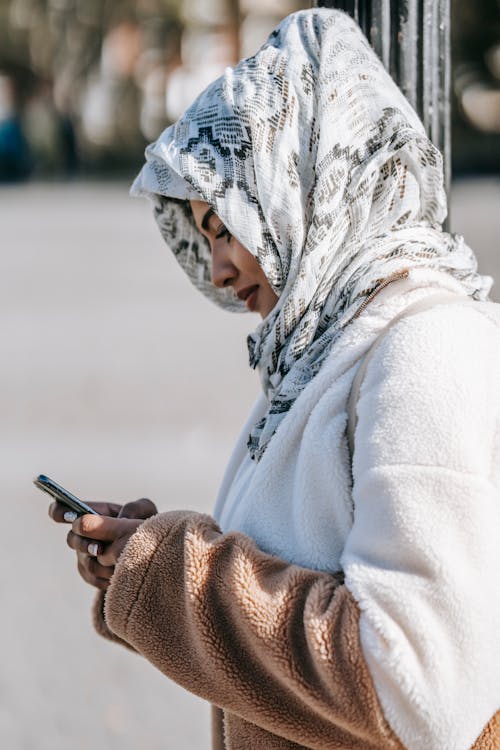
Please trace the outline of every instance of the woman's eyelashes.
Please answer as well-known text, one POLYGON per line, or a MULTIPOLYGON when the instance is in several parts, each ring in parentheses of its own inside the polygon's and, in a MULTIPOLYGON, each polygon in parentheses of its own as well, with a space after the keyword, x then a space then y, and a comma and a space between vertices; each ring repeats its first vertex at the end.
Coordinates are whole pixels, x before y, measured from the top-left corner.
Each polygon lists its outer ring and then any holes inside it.
POLYGON ((217 232, 214 239, 218 239, 222 237, 226 237, 228 243, 232 239, 232 235, 228 229, 222 224, 217 228, 217 232))

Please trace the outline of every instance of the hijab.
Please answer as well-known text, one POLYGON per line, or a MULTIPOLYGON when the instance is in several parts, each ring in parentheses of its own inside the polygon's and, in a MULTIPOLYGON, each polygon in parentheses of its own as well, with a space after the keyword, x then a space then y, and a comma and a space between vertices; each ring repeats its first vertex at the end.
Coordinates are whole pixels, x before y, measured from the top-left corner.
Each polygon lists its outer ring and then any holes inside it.
POLYGON ((361 302, 388 276, 404 269, 423 266, 447 272, 461 283, 466 293, 478 299, 486 299, 492 279, 478 275, 476 257, 462 239, 441 230, 447 211, 441 155, 428 139, 418 117, 392 79, 354 21, 342 11, 314 8, 289 15, 271 34, 261 50, 229 69, 197 98, 183 116, 146 149, 146 163, 132 186, 132 194, 151 197, 161 234, 190 279, 203 294, 226 309, 245 311, 244 304, 227 288, 217 289, 210 280, 210 248, 194 223, 188 199, 206 200, 228 229, 258 261, 279 298, 276 306, 247 339, 251 366, 258 369, 270 405, 267 414, 252 429, 248 445, 251 456, 258 461, 289 409, 317 372, 361 302))

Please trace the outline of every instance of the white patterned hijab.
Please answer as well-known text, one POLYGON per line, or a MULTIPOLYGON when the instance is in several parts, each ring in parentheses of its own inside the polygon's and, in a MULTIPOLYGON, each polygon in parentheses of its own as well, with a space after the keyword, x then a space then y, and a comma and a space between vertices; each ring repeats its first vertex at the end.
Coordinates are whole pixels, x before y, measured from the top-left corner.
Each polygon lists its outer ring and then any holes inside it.
POLYGON ((177 122, 166 130, 146 151, 147 162, 134 183, 132 193, 152 197, 161 233, 192 282, 208 297, 230 310, 246 310, 230 289, 217 289, 210 281, 211 258, 208 244, 195 225, 186 199, 202 199, 211 206, 232 234, 256 257, 279 298, 275 308, 248 338, 251 367, 258 367, 271 408, 249 437, 249 453, 258 460, 299 394, 313 378, 359 304, 390 274, 419 265, 448 272, 461 282, 465 291, 479 299, 487 298, 492 279, 477 275, 476 259, 463 240, 440 230, 446 213, 441 156, 427 138, 420 120, 390 77, 354 21, 341 11, 315 8, 290 15, 277 28, 256 55, 241 62, 208 87, 177 122))

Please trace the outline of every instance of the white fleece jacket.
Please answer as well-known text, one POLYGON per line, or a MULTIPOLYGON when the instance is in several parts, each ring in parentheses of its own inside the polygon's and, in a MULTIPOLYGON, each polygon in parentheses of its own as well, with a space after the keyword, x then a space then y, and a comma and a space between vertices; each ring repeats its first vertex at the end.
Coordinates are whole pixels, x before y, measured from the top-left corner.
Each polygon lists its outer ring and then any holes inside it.
POLYGON ((267 407, 261 395, 242 432, 221 487, 215 514, 223 531, 238 530, 254 538, 261 549, 308 568, 331 572, 344 571, 346 585, 361 610, 360 630, 363 653, 388 722, 407 750, 468 750, 500 705, 500 598, 497 593, 500 564, 500 312, 491 304, 439 306, 400 321, 390 330, 371 361, 360 394, 352 474, 345 432, 347 399, 355 372, 377 334, 392 317, 419 298, 443 289, 461 292, 459 284, 445 274, 416 268, 407 279, 389 284, 350 326, 313 382, 305 389, 283 421, 259 464, 249 460, 246 449, 247 432, 267 407))

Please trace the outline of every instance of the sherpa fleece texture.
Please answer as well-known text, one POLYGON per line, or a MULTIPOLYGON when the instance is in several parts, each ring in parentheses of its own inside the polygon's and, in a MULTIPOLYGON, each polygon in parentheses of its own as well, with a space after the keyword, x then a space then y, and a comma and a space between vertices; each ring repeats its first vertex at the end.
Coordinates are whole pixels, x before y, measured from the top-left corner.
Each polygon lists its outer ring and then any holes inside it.
MULTIPOLYGON (((399 749, 400 745, 384 720, 359 644, 359 610, 339 577, 294 566, 260 551, 252 540, 237 532, 223 535, 211 517, 182 511, 162 514, 144 523, 130 541, 106 600, 106 620, 114 632, 134 647, 178 683, 235 715, 224 720, 230 736, 245 731, 252 748, 269 747, 269 732, 308 748, 399 749), (262 728, 261 742, 254 742, 248 722, 262 728)), ((246 746, 234 738, 227 747, 246 746)))
POLYGON ((100 620, 102 597, 96 603, 96 619, 103 634, 122 639, 177 682, 223 709, 214 713, 214 748, 243 749, 311 748, 445 750, 490 750, 500 747, 500 681, 498 638, 500 615, 496 581, 499 567, 500 401, 500 354, 498 321, 490 308, 434 309, 397 323, 372 360, 359 398, 352 485, 345 436, 345 408, 350 385, 363 354, 386 321, 419 295, 449 287, 449 281, 412 272, 408 283, 380 294, 353 326, 324 368, 299 398, 253 472, 249 472, 239 444, 224 483, 217 512, 222 529, 209 517, 187 512, 161 514, 144 523, 129 542, 119 562, 105 600, 105 622, 100 620))

